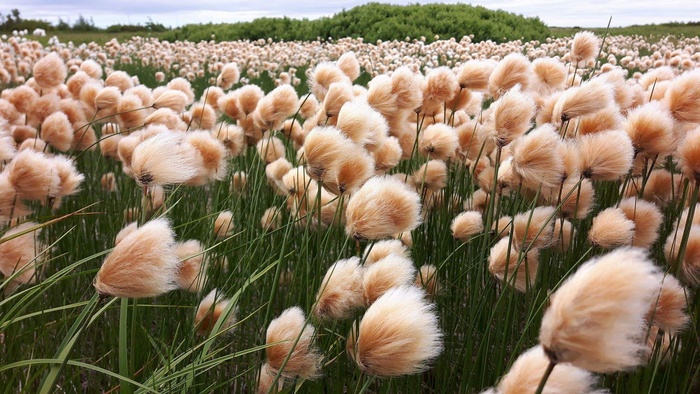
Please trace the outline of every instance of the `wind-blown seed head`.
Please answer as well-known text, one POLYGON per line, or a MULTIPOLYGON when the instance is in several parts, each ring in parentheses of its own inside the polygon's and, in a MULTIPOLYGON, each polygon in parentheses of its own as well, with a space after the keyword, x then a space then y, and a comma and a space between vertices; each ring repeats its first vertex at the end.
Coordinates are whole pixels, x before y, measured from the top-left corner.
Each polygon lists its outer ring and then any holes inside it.
POLYGON ((571 222, 567 220, 560 220, 556 219, 554 225, 553 248, 562 252, 566 252, 570 247, 573 242, 576 232, 571 222))
MULTIPOLYGON (((686 247, 683 259, 680 263, 680 275, 683 280, 690 285, 697 286, 700 284, 700 225, 692 224, 689 233, 686 247)), ((677 264, 681 243, 683 239, 683 232, 680 228, 675 231, 671 232, 667 239, 664 247, 664 251, 668 264, 673 267, 677 264)))
POLYGON ((236 63, 228 63, 223 66, 220 74, 217 78, 217 85, 226 90, 230 89, 234 84, 238 83, 240 76, 240 71, 236 63))
MULTIPOLYGON (((222 297, 217 289, 213 289, 199 304, 195 317, 195 326, 200 334, 204 335, 210 332, 229 306, 230 300, 222 297)), ((225 321, 220 324, 220 331, 226 331, 232 329, 236 321, 235 310, 230 310, 225 321)))
POLYGON ((259 101, 265 95, 262 89, 256 85, 252 85, 246 85, 236 90, 237 94, 238 103, 238 107, 243 114, 248 115, 252 113, 255 109, 259 101))
POLYGON ((139 98, 141 102, 144 107, 152 107, 154 100, 153 91, 149 88, 144 85, 137 85, 128 89, 124 92, 124 96, 135 96, 139 98))
POLYGON ((73 128, 66 114, 62 112, 55 112, 47 117, 43 122, 41 126, 41 136, 43 140, 56 149, 64 152, 70 149, 73 139, 73 128))
POLYGON ((447 67, 439 67, 429 71, 426 76, 423 91, 423 102, 424 106, 429 103, 436 103, 441 105, 451 100, 459 89, 459 85, 457 81, 457 77, 451 69, 447 67))
POLYGON ((378 175, 382 175, 398 165, 402 157, 403 152, 399 140, 395 137, 388 137, 383 141, 381 145, 372 152, 372 155, 374 159, 375 167, 375 171, 378 175))
POLYGON ((395 234, 411 231, 417 227, 420 222, 420 196, 406 185, 393 177, 385 176, 371 178, 350 198, 346 212, 346 234, 356 239, 381 239, 390 237, 395 234))
POLYGON ((362 277, 362 284, 361 289, 363 293, 364 304, 368 306, 374 303, 380 297, 389 290, 396 287, 412 284, 415 278, 416 270, 411 260, 404 256, 398 255, 392 253, 367 267, 362 277))
POLYGON ((418 149, 421 154, 432 159, 441 160, 445 160, 453 156, 458 146, 458 141, 457 134, 454 128, 445 124, 439 123, 428 126, 419 136, 418 149))
POLYGON ((488 88, 489 78, 495 67, 496 63, 491 61, 477 60, 469 60, 462 65, 457 71, 457 80, 460 88, 475 90, 485 90, 488 88))
POLYGON ((655 243, 659 236, 659 230, 663 220, 663 215, 659 208, 654 204, 644 200, 633 198, 626 198, 620 202, 619 207, 624 213, 628 219, 634 222, 634 234, 632 242, 632 246, 639 247, 643 249, 649 249, 655 243))
MULTIPOLYGON (((395 104, 398 109, 413 111, 421 106, 423 99, 423 92, 421 88, 423 80, 422 75, 415 73, 409 68, 405 66, 401 66, 392 73, 391 78, 391 93, 395 100, 395 104)), ((382 114, 387 115, 387 113, 382 114)))
POLYGON ((36 279, 36 267, 41 262, 43 253, 45 252, 44 247, 39 239, 40 229, 28 232, 18 236, 16 235, 36 227, 37 223, 29 222, 25 222, 6 231, 0 238, 0 273, 6 278, 17 275, 5 290, 6 294, 12 291, 21 284, 25 284, 34 283, 36 279))
POLYGON ((124 298, 137 298, 154 297, 165 293, 178 287, 176 282, 178 269, 180 262, 174 250, 174 235, 167 219, 156 219, 145 224, 125 237, 106 258, 94 281, 94 286, 100 294, 124 298))
POLYGON ((56 112, 60 109, 60 98, 54 93, 46 94, 34 100, 30 109, 26 116, 27 124, 37 128, 48 116, 56 112))
POLYGON ((200 292, 204 286, 205 278, 205 272, 207 263, 204 258, 204 249, 199 241, 195 240, 188 240, 188 241, 176 243, 174 247, 175 252, 180 261, 177 276, 177 284, 180 289, 193 292, 200 292))
POLYGON ((124 238, 134 232, 138 227, 138 223, 136 222, 132 222, 120 230, 117 234, 115 238, 115 244, 114 242, 115 247, 124 240, 124 238))
POLYGON ((414 285, 424 290, 428 296, 433 297, 441 290, 437 275, 437 267, 431 264, 427 264, 421 266, 417 273, 414 283, 414 285))
MULTIPOLYGON (((664 169, 656 169, 651 171, 643 190, 642 198, 647 201, 653 202, 660 207, 666 206, 673 196, 679 195, 681 187, 682 176, 673 175, 668 171, 664 169)), ((635 178, 629 183, 625 193, 626 197, 638 196, 641 190, 642 178, 635 178)))
POLYGON ((258 101, 253 116, 255 120, 256 126, 264 130, 272 130, 279 129, 286 118, 292 116, 297 110, 299 106, 298 97, 294 88, 291 85, 285 84, 276 88, 258 101))
POLYGON ((686 177, 697 182, 700 178, 700 127, 698 127, 687 133, 679 145, 677 151, 677 155, 679 159, 679 164, 681 169, 686 177))
POLYGON ((393 91, 394 88, 392 79, 387 75, 383 74, 372 79, 368 84, 367 102, 372 107, 388 119, 389 117, 394 116, 399 109, 398 104, 399 104, 398 100, 399 96, 393 91))
POLYGON ((316 379, 320 374, 322 356, 317 348, 313 343, 315 328, 310 324, 306 324, 306 319, 303 311, 298 306, 287 309, 269 324, 266 337, 266 349, 267 361, 274 372, 280 371, 285 377, 294 378, 298 376, 307 379, 316 379), (281 370, 284 362, 289 355, 287 362, 281 370))
POLYGON ((594 218, 588 234, 588 239, 592 244, 603 248, 608 249, 620 246, 631 245, 633 241, 635 232, 635 222, 627 218, 624 211, 620 208, 611 207, 602 211, 594 218))
POLYGON ((198 164, 198 174, 194 179, 190 179, 189 183, 197 185, 204 184, 212 180, 221 180, 225 177, 227 170, 227 162, 226 149, 222 142, 213 136, 211 133, 203 131, 186 133, 185 140, 195 155, 195 160, 198 164))
POLYGON ((353 81, 359 77, 360 73, 360 65, 358 60, 354 52, 346 52, 337 59, 337 65, 350 80, 353 81))
POLYGON ((529 61, 524 55, 517 53, 513 53, 506 56, 498 63, 490 74, 488 86, 489 92, 492 97, 497 100, 509 90, 519 84, 523 90, 528 89, 531 77, 531 66, 529 61))
POLYGON ((579 268, 551 297, 551 303, 542 320, 539 338, 548 357, 556 363, 567 363, 594 372, 608 373, 632 368, 644 362, 643 353, 645 349, 644 336, 646 332, 644 318, 661 287, 662 275, 641 249, 621 248, 600 257, 590 260, 579 268))
POLYGON ((504 237, 493 246, 490 251, 488 261, 488 266, 489 272, 501 281, 505 281, 509 285, 513 286, 519 291, 524 292, 531 288, 536 278, 539 262, 539 252, 537 248, 532 248, 524 255, 512 246, 508 237, 504 237))
POLYGON ((4 135, 1 131, 0 134, 0 163, 4 164, 12 160, 12 158, 16 155, 17 151, 17 147, 15 141, 12 136, 8 135, 4 135))
POLYGON ((363 100, 355 99, 344 104, 339 112, 336 127, 354 142, 370 151, 374 151, 382 145, 386 139, 388 134, 388 125, 384 117, 363 100))
POLYGON ((543 207, 537 207, 530 211, 515 215, 513 219, 513 242, 516 249, 528 250, 532 248, 546 248, 552 243, 555 217, 554 215, 555 211, 554 207, 545 206, 543 207))
POLYGON ((311 90, 319 101, 324 101, 325 98, 331 85, 336 82, 345 82, 351 84, 350 78, 345 74, 343 72, 341 68, 334 64, 326 62, 318 63, 309 79, 309 83, 311 90))
POLYGON ((596 180, 616 180, 627 174, 632 165, 634 154, 634 148, 628 135, 623 131, 614 130, 585 135, 579 138, 578 142, 580 158, 580 172, 584 177, 596 180))
POLYGON ((218 109, 229 117, 233 119, 238 118, 241 111, 238 105, 238 95, 236 91, 230 92, 223 95, 217 99, 217 105, 218 109))
MULTIPOLYGON (((183 136, 175 132, 163 132, 138 144, 131 155, 131 167, 134 179, 140 186, 148 186, 152 184, 163 185, 184 183, 197 175, 199 168, 194 157, 191 146, 184 144, 183 136)), ((123 137, 122 142, 127 139, 123 137)))
POLYGON ((663 283, 658 298, 653 299, 651 306, 646 316, 646 321, 651 325, 658 327, 667 333, 674 335, 686 328, 690 320, 690 318, 686 312, 687 302, 686 297, 690 297, 689 291, 684 288, 674 276, 670 275, 666 275, 663 279, 663 283))
POLYGON ((18 148, 18 152, 26 150, 31 150, 37 152, 43 152, 48 149, 48 145, 40 138, 28 138, 21 143, 18 148))
POLYGON ((230 237, 233 233, 234 228, 233 219, 233 213, 230 211, 222 211, 217 217, 214 223, 214 236, 219 239, 224 239, 230 237))
POLYGON ((184 93, 187 97, 187 104, 191 104, 194 100, 194 92, 192 88, 191 83, 186 79, 182 77, 178 77, 171 80, 166 86, 169 90, 178 90, 184 93))
POLYGON ((570 58, 572 62, 582 67, 589 61, 593 59, 598 55, 600 44, 600 40, 594 33, 587 31, 582 31, 575 34, 573 40, 570 54, 570 58))
POLYGON ((34 65, 33 70, 33 76, 34 80, 41 89, 49 90, 57 87, 65 81, 67 74, 67 69, 65 64, 58 54, 51 52, 51 53, 37 61, 34 65))
POLYGON ((257 394, 265 394, 278 392, 282 390, 285 382, 284 376, 280 376, 277 380, 277 385, 276 390, 273 386, 277 373, 276 371, 272 370, 268 363, 264 363, 261 367, 258 377, 257 384, 257 394))
POLYGON ((338 120, 338 115, 342 107, 347 103, 351 101, 354 97, 351 84, 346 82, 334 82, 329 87, 322 105, 322 113, 325 117, 330 125, 335 125, 338 120))
POLYGON ((473 236, 483 232, 484 228, 482 214, 477 211, 467 211, 461 213, 452 221, 451 230, 454 238, 464 242, 469 241, 473 236))
POLYGON ((42 153, 29 150, 23 150, 17 154, 13 160, 6 166, 4 173, 8 175, 8 179, 20 199, 34 201, 45 201, 50 197, 56 197, 60 189, 61 180, 57 171, 51 170, 53 167, 51 160, 42 153))
POLYGON ((144 125, 162 125, 166 126, 168 130, 175 131, 186 131, 187 125, 180 117, 176 112, 169 108, 160 108, 153 112, 144 119, 144 125))
POLYGON ((494 127, 498 144, 505 146, 518 137, 530 129, 535 111, 535 104, 529 95, 523 94, 517 86, 516 88, 510 90, 491 105, 492 111, 490 117, 494 127))
POLYGON ((191 117, 191 127, 196 129, 205 130, 212 130, 216 124, 217 116, 216 112, 212 106, 206 103, 198 102, 190 107, 189 113, 191 117))
POLYGON ((673 133, 674 124, 673 119, 667 111, 657 102, 652 102, 639 107, 629 113, 624 124, 624 128, 631 140, 636 153, 642 153, 652 157, 656 155, 664 156, 672 152, 676 146, 676 140, 673 133))
POLYGON ((532 63, 532 68, 533 74, 530 88, 544 98, 556 92, 564 90, 566 86, 567 73, 567 69, 559 60, 551 58, 537 58, 532 63))
POLYGON ((441 160, 430 160, 422 165, 417 169, 416 169, 412 175, 412 179, 416 189, 421 190, 438 191, 444 188, 447 183, 447 165, 441 160))
POLYGON ((407 259, 410 257, 410 251, 401 240, 394 239, 392 240, 386 240, 378 241, 366 247, 363 253, 364 267, 366 268, 380 260, 392 254, 403 257, 407 259))
POLYGON ((551 125, 543 125, 535 130, 514 140, 510 149, 513 158, 512 167, 514 172, 524 187, 536 191, 541 185, 543 188, 559 186, 563 182, 564 164, 558 146, 562 140, 551 125))
POLYGON ((80 65, 80 70, 84 72, 94 79, 98 79, 102 78, 103 73, 102 68, 96 61, 89 59, 83 61, 80 65))
POLYGON ((336 172, 343 158, 350 156, 352 152, 356 151, 358 147, 339 130, 333 127, 315 127, 306 137, 304 144, 304 152, 307 164, 306 166, 308 174, 314 179, 320 181, 331 181, 335 178, 336 172))
POLYGON ((439 356, 443 349, 442 338, 434 305, 427 303, 421 290, 414 286, 403 286, 389 291, 377 300, 367 311, 360 322, 357 331, 353 328, 347 340, 347 351, 363 372, 374 376, 389 377, 417 374, 428 369, 431 362, 439 356))
POLYGON ((485 144, 482 125, 475 121, 468 121, 456 127, 455 131, 458 139, 459 151, 464 158, 474 161, 478 159, 480 154, 486 153, 485 144))
POLYGON ((211 134, 221 141, 226 149, 229 157, 237 157, 243 153, 245 146, 245 135, 243 129, 239 126, 231 124, 221 123, 211 131, 211 134))
POLYGON ((265 230, 271 231, 279 228, 282 224, 282 213, 280 209, 276 207, 270 207, 265 210, 261 219, 261 227, 265 230))
POLYGON ((700 123, 700 70, 694 70, 683 74, 672 81, 664 97, 664 103, 668 108, 674 119, 680 122, 700 123))
MULTIPOLYGON (((496 389, 498 394, 512 394, 531 393, 535 392, 548 366, 549 361, 541 345, 537 345, 519 356, 507 373, 500 379, 496 389)), ((545 385, 542 393, 551 394, 605 394, 607 390, 595 390, 598 380, 592 373, 568 364, 562 364, 554 368, 545 385)))
POLYGON ((133 82, 130 76, 126 72, 122 71, 113 71, 106 77, 104 82, 106 86, 113 86, 118 88, 122 93, 128 89, 134 86, 133 82))
POLYGON ((74 135, 73 140, 71 146, 75 151, 79 151, 94 150, 96 145, 98 144, 97 137, 95 131, 91 125, 87 122, 80 121, 73 124, 72 127, 74 131, 74 135))
POLYGON ((585 217, 590 213, 594 206, 595 198, 595 194, 591 181, 587 179, 581 179, 577 176, 567 178, 563 183, 561 190, 561 201, 559 198, 559 188, 552 189, 551 198, 552 203, 556 203, 560 201, 562 215, 567 218, 576 219, 585 217))
POLYGON ((59 177, 59 186, 55 195, 48 196, 53 198, 57 197, 62 197, 75 194, 80 190, 80 185, 85 178, 84 175, 79 173, 76 169, 73 161, 67 157, 63 156, 55 156, 49 159, 52 165, 51 171, 55 171, 59 177))
POLYGON ((284 144, 279 138, 275 137, 268 137, 260 140, 256 145, 256 149, 259 156, 268 164, 285 157, 285 149, 284 144))
POLYGON ((153 103, 153 107, 157 109, 167 108, 179 114, 180 113, 184 112, 186 106, 188 102, 188 98, 186 94, 179 90, 171 89, 162 93, 155 99, 153 103))
POLYGON ((10 182, 8 174, 4 172, 0 172, 0 222, 2 222, 6 219, 11 218, 23 217, 31 212, 26 208, 17 195, 16 191, 10 182))
POLYGON ((112 86, 108 86, 103 88, 95 95, 94 100, 94 107, 98 110, 110 110, 115 109, 118 104, 121 97, 121 91, 116 87, 112 86))
POLYGON ((567 135, 571 136, 576 135, 580 136, 608 130, 622 129, 624 119, 620 113, 620 109, 615 105, 611 105, 599 110, 592 114, 582 116, 578 118, 566 128, 567 130, 567 135))
POLYGON ((117 106, 117 111, 119 119, 125 129, 137 128, 144 125, 147 114, 146 110, 142 109, 144 105, 141 99, 137 96, 133 94, 126 94, 121 97, 117 106))
POLYGON ((8 100, 16 109, 20 113, 26 114, 29 113, 34 103, 39 97, 38 93, 31 88, 25 85, 21 85, 13 89, 12 90, 8 100))
POLYGON ((328 182, 324 183, 324 187, 336 195, 345 194, 353 194, 369 179, 376 174, 374 172, 375 164, 372 156, 362 149, 358 149, 353 151, 349 151, 347 155, 340 160, 333 172, 334 178, 328 182))
POLYGON ((613 101, 613 92, 610 85, 598 80, 592 80, 579 86, 568 89, 559 96, 553 109, 551 122, 558 127, 563 123, 572 119, 587 115, 592 114, 612 105, 613 101))
POLYGON ((359 264, 360 262, 359 258, 355 257, 347 259, 341 260, 333 264, 327 271, 322 281, 316 297, 316 302, 313 313, 317 318, 338 320, 346 318, 356 309, 364 306, 362 286, 363 270, 359 264))

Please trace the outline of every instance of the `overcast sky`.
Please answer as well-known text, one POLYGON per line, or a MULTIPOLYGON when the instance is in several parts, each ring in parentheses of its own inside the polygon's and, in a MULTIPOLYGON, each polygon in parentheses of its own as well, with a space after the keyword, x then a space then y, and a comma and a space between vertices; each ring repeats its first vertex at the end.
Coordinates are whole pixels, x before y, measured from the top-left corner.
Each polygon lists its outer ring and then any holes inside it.
MULTIPOLYGON (((104 27, 114 24, 143 23, 150 17, 153 21, 174 27, 190 23, 249 21, 261 17, 278 17, 307 18, 312 19, 332 14, 368 2, 360 0, 351 1, 335 0, 298 0, 292 1, 270 0, 99 0, 25 0, 21 2, 0 0, 0 12, 7 14, 10 9, 18 8, 24 18, 44 19, 54 23, 60 18, 73 23, 80 13, 87 18, 92 17, 97 26, 104 27)), ((528 16, 538 16, 549 26, 561 26, 604 27, 612 15, 612 26, 623 26, 637 24, 700 20, 700 0, 547 0, 486 0, 469 4, 482 5, 491 9, 500 9, 528 16)), ((406 1, 398 0, 374 0, 393 4, 430 3, 436 1, 414 0, 406 1)), ((455 3, 459 1, 442 1, 446 3, 455 3)))

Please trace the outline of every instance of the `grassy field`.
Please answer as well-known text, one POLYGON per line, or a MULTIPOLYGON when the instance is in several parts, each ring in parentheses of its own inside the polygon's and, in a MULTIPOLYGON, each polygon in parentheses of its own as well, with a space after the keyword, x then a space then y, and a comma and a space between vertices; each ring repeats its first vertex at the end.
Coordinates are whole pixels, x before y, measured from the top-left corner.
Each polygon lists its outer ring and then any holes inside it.
MULTIPOLYGON (((684 36, 689 37, 700 36, 700 24, 693 25, 687 24, 654 24, 650 25, 636 25, 625 27, 614 27, 610 28, 608 34, 613 35, 623 35, 627 36, 636 35, 642 36, 649 39, 658 39, 664 36, 671 35, 678 37, 684 36)), ((114 38, 120 41, 124 41, 136 36, 152 37, 159 38, 167 33, 132 33, 128 32, 122 33, 88 32, 51 32, 45 37, 30 37, 46 45, 50 37, 55 36, 62 42, 72 42, 77 45, 92 42, 94 42, 101 45, 114 38)), ((562 37, 571 36, 577 32, 585 30, 594 32, 599 35, 605 34, 606 28, 564 27, 549 27, 551 33, 553 37, 562 37)), ((470 33, 467 27, 464 32, 466 36, 470 33)))
MULTIPOLYGON (((624 27, 611 27, 608 31, 608 35, 616 35, 631 36, 636 35, 644 37, 648 39, 658 39, 662 37, 670 35, 678 37, 691 37, 700 36, 700 23, 696 24, 663 24, 635 25, 624 27)), ((586 30, 591 31, 601 36, 606 33, 606 28, 592 28, 570 27, 549 27, 553 37, 563 37, 570 36, 580 31, 586 30)))
MULTIPOLYGON (((79 194, 65 198, 56 212, 36 203, 30 220, 48 224, 40 237, 49 244, 50 258, 40 264, 41 278, 36 285, 22 287, 14 294, 0 296, 0 393, 104 392, 113 393, 255 393, 256 375, 265 359, 265 332, 271 320, 288 307, 298 306, 309 315, 326 270, 338 260, 360 255, 375 242, 348 238, 343 225, 313 226, 314 211, 307 217, 294 216, 287 210, 286 197, 275 193, 266 179, 265 164, 253 145, 227 162, 229 169, 225 178, 202 187, 169 186, 164 206, 150 216, 142 202, 142 188, 122 171, 121 163, 104 157, 99 151, 70 152, 85 180, 79 194), (99 298, 92 283, 119 230, 134 219, 124 213, 133 208, 136 218, 168 217, 179 241, 196 239, 204 245, 208 262, 203 295, 177 290, 155 298, 131 299, 99 298), (197 304, 214 287, 231 299, 237 322, 232 331, 198 335, 194 322, 197 304), (229 238, 217 239, 213 234, 214 219, 224 209, 233 212, 234 232, 229 238), (272 206, 282 212, 282 226, 273 230, 263 229, 259 223, 264 211, 272 206), (115 173, 116 191, 104 191, 100 177, 109 172, 115 173), (231 188, 237 172, 247 173, 247 184, 240 190, 231 188)), ((539 267, 532 287, 523 293, 495 278, 488 268, 489 254, 498 237, 489 226, 500 218, 525 213, 538 205, 540 190, 520 194, 520 186, 485 204, 484 220, 488 229, 465 243, 449 234, 452 221, 480 186, 472 167, 449 159, 443 196, 425 215, 422 224, 412 232, 410 254, 415 266, 435 265, 440 289, 433 298, 444 339, 444 351, 426 373, 390 378, 377 378, 361 372, 346 352, 346 337, 364 312, 358 310, 351 318, 337 321, 309 320, 316 328, 315 340, 323 356, 322 376, 318 380, 291 379, 283 393, 477 393, 497 383, 521 353, 538 343, 540 324, 553 292, 584 262, 607 251, 586 240, 594 216, 624 199, 619 189, 630 181, 631 174, 615 181, 594 181, 595 205, 589 216, 571 220, 574 233, 567 249, 546 248, 539 251, 539 267)), ((617 394, 668 393, 696 393, 700 377, 699 292, 692 292, 686 301, 692 324, 663 347, 662 338, 648 362, 631 371, 598 375, 601 386, 617 394)), ((662 209, 665 219, 650 253, 652 259, 665 267, 664 244, 686 205, 697 202, 697 193, 691 197, 693 183, 685 182, 674 200, 662 209)), ((114 68, 126 71, 150 87, 155 87, 155 67, 116 64, 114 68)), ((390 172, 413 173, 430 158, 414 152, 390 172)), ((59 34, 61 42, 107 42, 114 34, 59 34)), ((291 140, 273 131, 285 143, 285 157, 294 165, 299 164, 291 140)), ((191 84, 199 96, 215 75, 207 72, 191 84)), ((250 81, 268 92, 275 87, 272 78, 265 76, 250 81)), ((496 195, 499 160, 496 158, 491 192, 496 195)), ((658 160, 659 167, 678 173, 675 163, 658 160)), ((305 78, 297 89, 302 99, 308 91, 305 78)), ((96 133, 101 136, 101 124, 95 123, 96 133)), ((657 162, 644 162, 644 170, 657 162)), ((432 205, 423 193, 423 204, 432 205)), ((304 69, 296 73, 304 79, 304 69)))
POLYGON ((76 45, 85 44, 92 42, 101 45, 113 39, 116 39, 121 42, 125 41, 137 36, 144 37, 152 37, 159 38, 165 33, 137 32, 138 33, 130 32, 115 33, 97 32, 71 32, 49 31, 45 37, 40 37, 30 36, 30 38, 42 43, 42 44, 46 45, 51 37, 56 36, 59 40, 61 42, 65 43, 72 42, 76 45))

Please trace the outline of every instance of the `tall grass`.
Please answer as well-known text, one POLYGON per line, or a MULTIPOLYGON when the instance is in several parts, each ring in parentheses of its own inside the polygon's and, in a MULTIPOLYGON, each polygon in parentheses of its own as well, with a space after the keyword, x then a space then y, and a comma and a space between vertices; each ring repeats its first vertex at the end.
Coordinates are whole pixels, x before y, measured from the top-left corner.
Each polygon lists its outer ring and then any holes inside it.
MULTIPOLYGON (((216 331, 206 336, 198 335, 193 320, 201 295, 176 290, 154 299, 122 300, 99 298, 91 284, 118 231, 126 224, 124 209, 141 207, 141 188, 121 170, 121 165, 94 151, 82 152, 75 165, 87 177, 79 194, 67 198, 55 213, 38 208, 30 219, 47 224, 42 236, 50 246, 50 259, 42 263, 43 279, 0 299, 0 390, 5 393, 94 392, 253 392, 256 387, 256 374, 264 360, 265 329, 271 320, 286 308, 297 305, 309 314, 327 268, 335 261, 358 254, 357 246, 347 238, 341 225, 319 229, 287 213, 284 197, 276 196, 265 181, 265 164, 250 146, 244 155, 231 159, 227 179, 200 188, 169 187, 165 207, 154 216, 168 215, 179 240, 197 239, 206 247, 206 258, 215 263, 225 257, 229 265, 210 264, 204 294, 216 287, 232 300, 229 309, 239 317, 231 333, 216 331), (213 223, 219 211, 233 211, 234 235, 219 241, 213 235, 213 223), (268 207, 280 207, 283 226, 274 230, 261 229, 260 218, 268 207), (231 176, 237 170, 248 174, 247 187, 241 192, 231 192, 231 176), (109 171, 116 175, 116 192, 103 191, 99 178, 109 171)), ((449 163, 446 196, 458 196, 432 209, 412 235, 411 255, 416 266, 435 264, 441 290, 434 298, 444 336, 444 352, 426 374, 388 379, 374 379, 362 374, 345 352, 345 338, 352 327, 353 321, 327 322, 311 320, 317 330, 317 342, 324 355, 323 376, 315 381, 298 380, 286 392, 338 393, 355 392, 398 393, 427 392, 433 393, 477 392, 496 383, 520 354, 538 342, 539 327, 550 294, 583 262, 604 252, 589 245, 585 236, 596 213, 621 201, 618 182, 596 182, 596 208, 587 218, 573 221, 576 234, 568 251, 542 250, 534 288, 523 294, 498 281, 488 272, 487 259, 496 238, 488 231, 466 243, 454 239, 447 230, 465 200, 478 188, 471 169, 457 161, 449 163)), ((700 375, 700 332, 697 326, 700 309, 700 297, 696 292, 687 299, 693 324, 670 344, 674 350, 666 362, 657 356, 636 371, 602 376, 602 385, 616 393, 695 393, 700 375)), ((504 215, 514 216, 535 206, 535 200, 512 192, 488 208, 487 224, 504 215)), ((650 254, 658 261, 664 261, 663 243, 688 200, 694 197, 688 191, 665 208, 666 221, 650 254)), ((156 69, 139 65, 121 66, 151 87, 156 69)), ((208 74, 193 83, 199 97, 212 75, 208 74)), ((415 169, 426 160, 415 154, 402 167, 415 169)), ((250 82, 271 90, 274 84, 268 77, 250 82)), ((286 159, 297 162, 290 150, 286 159)), ((371 244, 363 241, 361 249, 371 244)))

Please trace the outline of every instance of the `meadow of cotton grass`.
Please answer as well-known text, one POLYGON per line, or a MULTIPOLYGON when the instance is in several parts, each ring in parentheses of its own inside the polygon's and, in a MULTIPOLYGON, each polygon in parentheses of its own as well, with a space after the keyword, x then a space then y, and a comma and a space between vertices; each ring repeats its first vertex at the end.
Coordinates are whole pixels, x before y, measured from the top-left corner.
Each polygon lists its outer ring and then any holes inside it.
POLYGON ((700 183, 700 39, 662 38, 652 43, 636 37, 580 35, 542 42, 476 43, 467 36, 461 40, 364 43, 360 38, 308 43, 240 42, 167 43, 145 38, 79 46, 54 41, 47 47, 17 36, 1 42, 0 155, 0 379, 3 392, 311 392, 672 393, 696 393, 700 377, 697 286, 700 282, 700 213, 696 212, 700 183))

